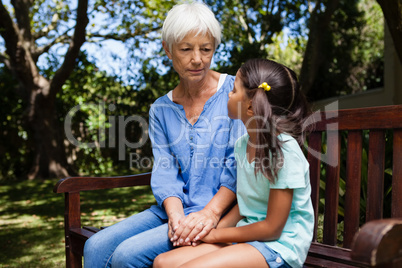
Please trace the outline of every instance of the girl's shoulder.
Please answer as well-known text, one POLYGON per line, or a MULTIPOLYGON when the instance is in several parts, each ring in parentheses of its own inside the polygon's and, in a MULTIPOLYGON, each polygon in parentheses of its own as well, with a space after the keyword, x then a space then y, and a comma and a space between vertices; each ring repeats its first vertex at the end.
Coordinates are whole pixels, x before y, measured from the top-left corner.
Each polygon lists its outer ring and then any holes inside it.
POLYGON ((282 134, 278 135, 278 139, 282 142, 282 149, 293 148, 300 148, 300 147, 296 139, 289 134, 287 133, 280 133, 282 134))
POLYGON ((283 153, 285 158, 290 156, 291 155, 298 158, 303 162, 307 162, 307 161, 304 154, 302 149, 296 139, 290 135, 286 133, 283 133, 278 136, 278 140, 282 141, 281 149, 283 153))
POLYGON ((249 137, 248 133, 245 133, 245 134, 238 138, 235 144, 235 146, 236 148, 240 148, 246 145, 247 145, 247 144, 249 137))
POLYGON ((245 134, 237 139, 235 143, 234 149, 235 155, 241 155, 246 152, 247 144, 249 137, 248 133, 245 133, 245 134))

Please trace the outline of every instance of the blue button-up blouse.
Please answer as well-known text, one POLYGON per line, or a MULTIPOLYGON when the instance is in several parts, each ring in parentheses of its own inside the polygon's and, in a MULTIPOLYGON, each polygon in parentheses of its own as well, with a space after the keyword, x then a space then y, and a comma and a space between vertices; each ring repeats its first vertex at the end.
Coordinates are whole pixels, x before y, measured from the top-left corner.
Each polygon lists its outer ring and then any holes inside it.
POLYGON ((192 125, 187 119, 182 105, 177 104, 172 101, 168 94, 156 100, 151 107, 149 114, 149 135, 151 140, 154 159, 151 181, 152 190, 158 205, 150 207, 152 211, 166 220, 167 216, 162 205, 164 200, 169 197, 177 197, 182 201, 185 215, 201 210, 212 198, 223 185, 236 193, 236 169, 234 157, 234 145, 237 139, 245 133, 245 128, 240 120, 233 120, 229 118, 227 109, 228 93, 232 90, 235 76, 221 75, 224 81, 215 94, 206 102, 197 122, 192 125))

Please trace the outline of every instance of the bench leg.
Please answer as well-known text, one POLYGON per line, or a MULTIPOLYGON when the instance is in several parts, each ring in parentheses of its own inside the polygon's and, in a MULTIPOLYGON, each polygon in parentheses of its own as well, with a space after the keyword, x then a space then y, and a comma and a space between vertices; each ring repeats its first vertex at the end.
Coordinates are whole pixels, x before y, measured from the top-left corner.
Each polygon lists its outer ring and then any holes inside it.
POLYGON ((75 228, 81 228, 80 209, 80 195, 79 191, 74 193, 65 193, 65 236, 66 258, 66 267, 71 268, 82 267, 82 258, 80 254, 77 254, 77 248, 73 249, 73 245, 70 237, 70 229, 75 228))
POLYGON ((69 268, 81 268, 82 266, 82 259, 81 255, 77 254, 76 254, 70 250, 70 249, 66 247, 66 267, 69 268))

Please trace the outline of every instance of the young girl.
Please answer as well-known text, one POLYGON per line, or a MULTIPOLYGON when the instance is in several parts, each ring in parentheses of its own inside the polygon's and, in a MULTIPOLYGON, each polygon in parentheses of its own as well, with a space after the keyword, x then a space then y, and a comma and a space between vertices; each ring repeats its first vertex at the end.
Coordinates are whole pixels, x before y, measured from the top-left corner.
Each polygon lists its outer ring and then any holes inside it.
MULTIPOLYGON (((290 69, 274 61, 262 59, 254 59, 246 62, 237 72, 233 91, 229 93, 228 110, 230 119, 241 119, 249 132, 236 142, 235 153, 237 164, 237 204, 219 223, 216 229, 212 229, 209 234, 202 239, 203 243, 195 247, 182 247, 158 256, 153 267, 299 267, 303 266, 313 235, 314 218, 310 195, 309 166, 301 149, 305 132, 303 125, 309 114, 309 109, 299 86, 295 73, 290 69)), ((198 236, 192 244, 198 244, 198 236)))

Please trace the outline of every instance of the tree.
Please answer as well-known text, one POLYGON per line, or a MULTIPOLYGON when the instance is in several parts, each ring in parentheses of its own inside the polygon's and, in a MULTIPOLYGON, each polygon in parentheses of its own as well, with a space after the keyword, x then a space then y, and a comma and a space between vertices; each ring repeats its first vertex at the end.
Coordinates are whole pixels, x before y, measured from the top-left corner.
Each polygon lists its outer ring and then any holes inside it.
POLYGON ((388 25, 394 44, 397 53, 400 61, 402 64, 402 0, 377 0, 381 7, 386 21, 388 25))
POLYGON ((218 19, 223 26, 223 40, 222 47, 218 53, 218 69, 221 71, 235 74, 240 65, 250 58, 272 58, 271 50, 269 46, 274 44, 278 37, 287 27, 291 31, 300 33, 299 20, 307 14, 307 10, 302 7, 307 5, 308 1, 298 1, 290 0, 282 1, 252 0, 254 1, 242 0, 233 1, 229 0, 218 0, 216 1, 206 1, 212 8, 218 19))
POLYGON ((333 15, 339 4, 340 0, 328 0, 327 5, 321 4, 318 0, 315 4, 311 13, 309 24, 309 38, 305 50, 303 63, 300 74, 300 83, 304 93, 308 93, 316 79, 317 74, 326 58, 321 54, 325 53, 324 47, 326 39, 328 39, 328 34, 330 34, 329 27, 333 15))
MULTIPOLYGON (((2 61, 17 79, 19 83, 19 90, 27 106, 26 117, 34 142, 35 150, 34 163, 29 173, 31 179, 39 175, 60 177, 68 175, 68 168, 63 150, 61 134, 55 118, 55 99, 62 86, 72 71, 81 46, 85 41, 87 20, 88 0, 80 0, 78 3, 74 33, 69 37, 70 43, 64 58, 64 62, 51 79, 47 79, 41 75, 36 64, 40 55, 46 51, 57 42, 57 38, 43 47, 38 47, 36 40, 49 34, 50 29, 57 26, 57 22, 50 24, 47 29, 35 32, 33 31, 31 14, 33 1, 22 1, 16 0, 11 2, 15 8, 15 22, 4 5, 0 0, 0 21, 1 35, 5 41, 6 55, 2 56, 2 61)), ((67 38, 66 34, 58 38, 67 38)))
POLYGON ((67 1, 53 1, 11 0, 13 8, 7 7, 0 1, 0 34, 4 41, 5 52, 0 54, 0 62, 8 68, 19 83, 17 91, 23 100, 26 110, 24 120, 28 128, 28 138, 32 140, 34 156, 33 164, 29 171, 28 178, 32 179, 36 177, 61 177, 68 176, 71 170, 66 160, 63 142, 64 137, 60 123, 56 118, 55 106, 58 93, 62 92, 62 87, 73 70, 80 50, 85 41, 111 39, 123 41, 132 40, 134 47, 139 47, 140 40, 152 40, 152 36, 143 37, 160 29, 165 10, 173 4, 159 1, 144 2, 140 1, 93 1, 89 12, 88 0, 78 0, 74 11, 69 9, 74 3, 67 1), (66 52, 58 56, 61 62, 51 78, 41 73, 38 62, 39 58, 49 54, 54 47, 66 49, 66 52), (93 23, 90 34, 87 30, 89 19, 100 13, 107 15, 101 23, 93 23), (162 12, 154 13, 159 7, 162 12), (112 28, 110 22, 114 23, 112 28))
POLYGON ((383 66, 382 47, 377 44, 377 40, 382 41, 382 35, 373 36, 371 32, 375 33, 382 24, 382 16, 376 21, 367 18, 366 14, 373 15, 378 18, 378 4, 372 12, 373 1, 359 0, 348 1, 342 0, 292 1, 241 0, 235 1, 208 1, 217 15, 223 26, 224 42, 218 54, 218 70, 230 73, 235 73, 240 65, 249 58, 258 57, 274 59, 286 64, 297 72, 304 92, 309 95, 309 100, 312 101, 365 90, 367 86, 380 86, 383 81, 381 71, 383 66), (283 37, 286 30, 287 41, 283 42, 283 37), (369 9, 360 8, 363 2, 369 9), (368 60, 366 54, 370 56, 368 60))
MULTIPOLYGON (((22 101, 18 107, 26 111, 19 121, 27 130, 24 134, 29 141, 27 150, 34 155, 28 178, 42 176, 65 176, 73 170, 65 157, 66 149, 63 143, 62 119, 56 116, 60 110, 58 102, 68 90, 70 95, 75 89, 65 85, 77 65, 77 58, 86 43, 98 44, 101 50, 102 41, 109 39, 124 43, 129 49, 127 69, 133 68, 137 71, 129 83, 136 92, 130 95, 139 104, 134 111, 145 116, 149 104, 168 89, 172 89, 177 84, 177 76, 161 51, 149 54, 150 43, 160 45, 160 30, 167 11, 174 5, 174 1, 150 0, 98 0, 86 1, 36 0, 11 0, 13 8, 7 7, 0 1, 0 34, 3 39, 0 43, 0 68, 5 66, 18 83, 18 87, 12 89, 22 101), (44 71, 50 67, 52 71, 44 71)), ((364 1, 328 0, 307 1, 287 0, 206 0, 223 26, 223 42, 216 54, 217 70, 234 74, 239 66, 250 57, 272 58, 287 64, 298 72, 302 70, 300 78, 304 89, 316 99, 354 90, 362 86, 360 81, 369 81, 355 74, 373 73, 376 77, 382 63, 377 57, 369 67, 368 60, 361 60, 364 53, 378 48, 362 46, 355 37, 364 26, 363 15, 356 8, 356 3, 364 1), (288 39, 286 49, 277 43, 285 37, 284 28, 288 39), (335 91, 322 93, 324 87, 335 91), (329 70, 341 70, 337 74, 329 70)), ((388 24, 399 25, 401 13, 396 11, 401 0, 385 1, 378 0, 382 7, 388 24)), ((398 37, 391 28, 397 51, 402 50, 398 37)))
POLYGON ((383 19, 380 8, 374 1, 361 0, 349 1, 327 0, 313 6, 310 18, 307 22, 310 30, 307 45, 305 49, 303 63, 300 75, 300 80, 303 90, 309 97, 311 101, 359 92, 383 85, 384 47, 384 41, 383 19))

